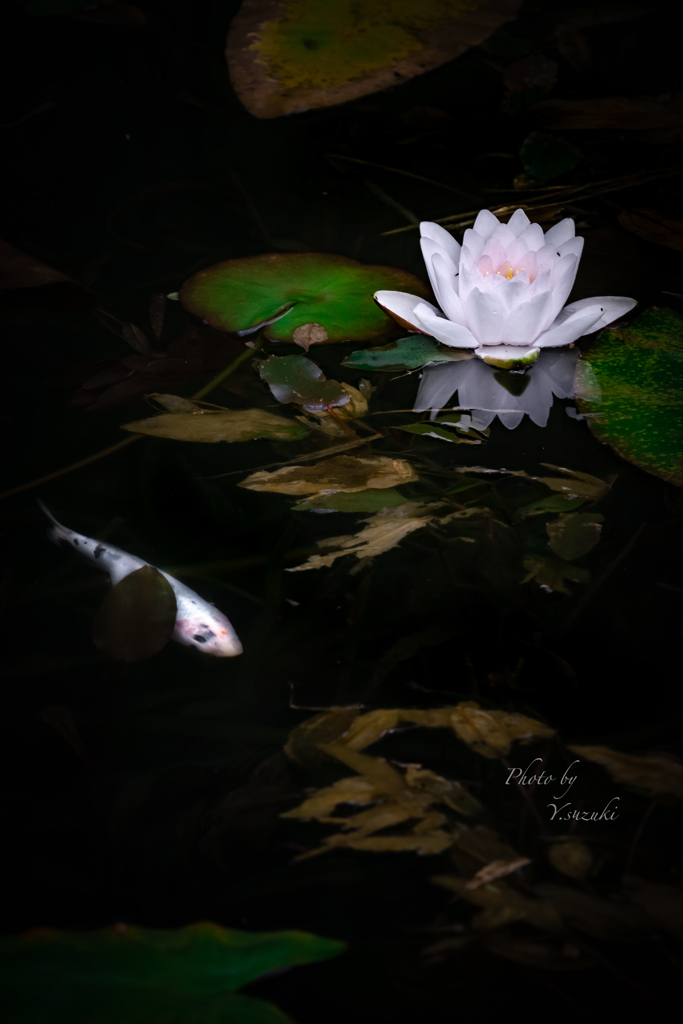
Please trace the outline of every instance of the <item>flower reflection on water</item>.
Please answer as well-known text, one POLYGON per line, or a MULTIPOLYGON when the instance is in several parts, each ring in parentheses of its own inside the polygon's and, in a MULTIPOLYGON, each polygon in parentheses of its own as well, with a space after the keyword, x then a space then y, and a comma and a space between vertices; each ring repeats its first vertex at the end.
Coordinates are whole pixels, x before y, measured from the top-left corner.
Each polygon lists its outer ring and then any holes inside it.
POLYGON ((429 364, 424 371, 414 408, 415 413, 431 410, 432 420, 457 391, 459 406, 472 410, 472 426, 482 429, 488 426, 496 416, 509 430, 517 427, 526 413, 537 426, 546 427, 554 397, 573 398, 573 382, 579 349, 543 350, 534 365, 525 373, 512 373, 505 370, 499 371, 479 359, 468 359, 452 363, 429 364))

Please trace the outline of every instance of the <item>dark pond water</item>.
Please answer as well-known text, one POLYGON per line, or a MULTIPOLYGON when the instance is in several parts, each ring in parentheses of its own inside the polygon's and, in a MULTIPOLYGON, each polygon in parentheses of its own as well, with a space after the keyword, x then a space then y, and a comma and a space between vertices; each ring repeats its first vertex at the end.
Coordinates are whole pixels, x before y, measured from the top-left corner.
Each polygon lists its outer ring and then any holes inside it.
MULTIPOLYGON (((511 430, 496 418, 466 445, 398 429, 430 418, 413 412, 421 373, 355 370, 341 362, 368 342, 317 345, 307 353, 330 380, 375 386, 364 423, 380 435, 349 454, 403 460, 415 477, 396 491, 436 518, 375 558, 340 557, 332 566, 294 573, 327 538, 357 534, 374 512, 292 510, 299 498, 238 487, 248 474, 345 443, 348 434, 207 444, 147 437, 68 473, 58 471, 122 441, 121 425, 154 415, 146 393, 193 396, 245 350, 243 338, 208 327, 176 302, 166 302, 158 359, 135 350, 95 308, 152 336, 150 314, 194 272, 221 261, 272 252, 333 254, 426 276, 415 223, 554 195, 513 190, 512 179, 530 171, 518 154, 537 124, 528 92, 506 88, 504 73, 517 59, 541 56, 559 66, 552 98, 668 96, 679 91, 677 41, 667 23, 634 6, 529 3, 485 44, 413 81, 342 105, 268 120, 247 113, 232 90, 221 51, 237 3, 145 1, 146 27, 31 16, 16 2, 4 11, 6 63, 21 52, 21 81, 9 79, 1 96, 5 142, 2 238, 69 279, 36 287, 12 287, 2 295, 5 486, 11 492, 0 509, 4 545, 3 796, 7 936, 40 926, 84 932, 119 922, 166 930, 205 920, 253 932, 298 929, 348 943, 343 955, 255 982, 244 992, 274 1002, 300 1024, 343 1021, 492 1020, 513 1008, 557 1018, 666 1012, 683 964, 680 825, 680 738, 680 650, 683 615, 682 497, 680 488, 622 458, 574 415, 575 398, 555 398, 545 428, 525 417, 511 430), (394 730, 363 751, 405 773, 412 764, 462 784, 484 807, 472 818, 434 797, 435 829, 453 830, 454 846, 431 852, 337 848, 302 860, 342 826, 282 817, 314 791, 363 770, 313 751, 295 761, 283 750, 291 730, 328 707, 428 711, 468 702, 547 725, 547 736, 486 756, 462 733, 397 717, 394 730), (122 664, 98 652, 91 638, 92 619, 111 586, 106 576, 48 540, 37 497, 68 527, 113 544, 177 576, 229 616, 245 650, 238 658, 215 658, 171 641, 152 658, 122 664), (564 559, 564 578, 547 543, 562 508, 528 509, 557 493, 530 477, 562 477, 544 464, 596 477, 572 509, 601 516, 599 544, 564 559), (617 798, 616 818, 561 821, 547 789, 510 784, 510 772, 537 759, 558 779, 578 756, 570 809, 592 815, 617 798), (479 905, 431 881, 438 875, 469 879, 487 862, 529 858, 504 880, 506 896, 485 888, 498 919, 471 924, 479 905), (637 759, 621 782, 574 745, 605 747, 637 759), (586 865, 562 871, 548 851, 570 840, 586 865), (534 924, 524 900, 550 903, 559 918, 553 926, 534 924), (463 827, 487 827, 489 844, 463 854, 463 827), (527 474, 468 472, 468 466, 527 474)), ((578 153, 576 165, 544 183, 584 188, 541 226, 572 216, 586 245, 571 300, 617 294, 682 313, 681 223, 680 129, 655 132, 599 126, 551 133, 578 153), (624 229, 619 213, 645 208, 678 224, 663 246, 624 229), (647 171, 651 180, 598 195, 594 183, 647 171)), ((265 409, 291 418, 302 410, 277 403, 252 366, 245 360, 206 400, 233 410, 265 409)), ((304 349, 255 336, 265 355, 305 356, 304 349)), ((380 833, 380 837, 419 835, 419 814, 380 833)), ((550 349, 528 373, 535 388, 550 349)), ((339 818, 364 809, 342 803, 339 818)))

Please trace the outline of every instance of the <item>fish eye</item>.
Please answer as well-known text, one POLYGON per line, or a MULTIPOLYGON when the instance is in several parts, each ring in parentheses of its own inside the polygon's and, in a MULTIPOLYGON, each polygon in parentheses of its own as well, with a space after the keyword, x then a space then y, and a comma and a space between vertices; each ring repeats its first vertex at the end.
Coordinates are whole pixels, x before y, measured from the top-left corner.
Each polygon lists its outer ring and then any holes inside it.
POLYGON ((206 643, 207 638, 202 635, 198 634, 194 634, 196 635, 193 635, 192 639, 198 643, 206 643))

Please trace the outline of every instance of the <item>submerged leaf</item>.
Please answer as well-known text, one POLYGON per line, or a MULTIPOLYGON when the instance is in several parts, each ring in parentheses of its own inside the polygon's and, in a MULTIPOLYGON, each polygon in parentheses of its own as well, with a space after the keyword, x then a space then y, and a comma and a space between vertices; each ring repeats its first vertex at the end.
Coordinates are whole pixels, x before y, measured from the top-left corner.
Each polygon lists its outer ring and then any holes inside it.
POLYGON ((624 878, 624 887, 629 900, 644 911, 648 918, 656 928, 662 928, 683 940, 683 890, 677 886, 658 883, 643 879, 633 875, 629 875, 624 878))
POLYGON ((379 456, 365 458, 347 455, 341 455, 310 466, 288 466, 273 472, 259 471, 246 478, 238 486, 253 490, 295 495, 316 494, 323 492, 343 492, 350 493, 373 489, 392 488, 417 479, 417 473, 407 461, 379 456))
POLYGON ((157 654, 169 641, 174 630, 177 612, 176 597, 170 584, 158 570, 148 564, 122 578, 108 593, 93 620, 92 633, 93 642, 100 652, 116 660, 127 662, 142 660, 157 654))
POLYGON ((173 930, 152 930, 121 924, 95 932, 68 933, 49 929, 34 929, 20 936, 0 939, 2 954, 2 983, 7 999, 6 1014, 16 1024, 32 1024, 48 1020, 53 1024, 119 1024, 123 1021, 173 1021, 179 1024, 220 1024, 228 1019, 235 1024, 285 1024, 290 1019, 270 1003, 233 994, 236 990, 275 970, 325 959, 344 951, 344 943, 301 932, 252 933, 225 929, 213 923, 204 922, 173 930))
POLYGON ((624 210, 618 216, 618 220, 621 226, 650 242, 678 251, 683 251, 683 222, 665 217, 652 209, 641 209, 624 210))
POLYGON ((385 335, 395 327, 395 321, 373 301, 373 293, 384 289, 410 292, 428 300, 432 298, 430 289, 411 273, 392 267, 363 265, 352 259, 328 253, 272 253, 229 260, 200 271, 185 282, 179 294, 180 300, 186 309, 219 330, 247 334, 264 325, 264 336, 274 341, 305 342, 305 346, 352 340, 370 340, 385 335))
POLYGON ((434 519, 430 516, 418 516, 417 513, 425 507, 415 502, 407 502, 398 508, 392 509, 385 509, 366 521, 367 525, 357 534, 330 538, 317 542, 321 550, 337 549, 328 554, 312 555, 302 565, 286 569, 290 572, 331 566, 336 559, 345 555, 353 554, 359 559, 376 557, 396 546, 409 534, 425 526, 434 519))
POLYGON ((606 747, 596 746, 575 746, 567 748, 580 756, 605 766, 615 781, 640 789, 652 794, 667 793, 683 798, 683 763, 672 756, 665 754, 639 755, 629 755, 606 747))
POLYGON ((577 407, 586 417, 590 430, 599 441, 607 443, 622 457, 642 469, 678 486, 683 486, 683 317, 668 308, 653 308, 643 313, 627 326, 603 330, 581 356, 577 365, 575 384, 577 407))
POLYGON ((327 381, 323 372, 313 361, 303 356, 272 356, 260 363, 259 372, 262 380, 266 382, 277 401, 283 403, 293 402, 309 409, 323 409, 328 406, 335 406, 349 401, 349 397, 345 396, 342 385, 335 380, 327 381))
POLYGON ((394 488, 380 489, 371 488, 360 492, 348 493, 341 492, 324 495, 320 495, 293 506, 293 511, 302 511, 316 509, 327 509, 344 512, 379 512, 384 509, 398 508, 409 500, 394 488))
POLYGON ((467 701, 459 704, 452 710, 450 724, 459 738, 474 750, 488 758, 506 757, 514 740, 519 739, 528 744, 534 737, 548 738, 555 735, 555 730, 534 719, 517 713, 510 713, 499 710, 483 710, 475 701, 467 701))
POLYGON ((526 577, 522 580, 523 584, 533 580, 546 590, 567 594, 571 593, 565 582, 567 580, 574 582, 586 582, 589 578, 588 570, 553 556, 537 555, 531 555, 524 559, 523 566, 527 571, 526 577))
POLYGON ((256 439, 297 440, 309 433, 305 426, 262 409, 254 408, 243 410, 210 411, 206 410, 173 412, 126 424, 122 428, 132 432, 158 437, 185 441, 214 443, 222 441, 229 442, 246 441, 256 439))
POLYGON ((500 878, 512 873, 522 867, 531 863, 531 859, 524 857, 516 857, 513 859, 503 859, 495 860, 486 865, 482 868, 466 883, 465 887, 466 891, 471 891, 484 884, 487 884, 500 878))
POLYGON ((469 888, 469 883, 464 879, 451 875, 432 877, 433 882, 447 888, 483 909, 473 918, 471 925, 476 930, 486 930, 500 927, 515 920, 523 920, 536 927, 546 930, 559 930, 562 925, 561 919, 554 907, 548 902, 523 896, 505 882, 485 883, 474 889, 469 888))
POLYGON ((398 429, 421 436, 427 436, 453 443, 480 444, 482 438, 469 437, 457 434, 436 423, 419 423, 415 424, 402 425, 397 428, 398 429))
POLYGON ((589 551, 599 542, 604 516, 597 513, 572 513, 562 516, 545 526, 549 537, 549 546, 561 559, 572 560, 578 558, 589 551))
POLYGON ((353 352, 343 360, 342 365, 355 369, 392 372, 418 369, 430 363, 456 361, 473 358, 472 353, 466 350, 449 348, 440 344, 432 337, 416 334, 389 343, 383 346, 368 348, 353 352))
POLYGON ((552 905, 561 917, 580 930, 601 939, 620 942, 636 941, 644 936, 646 922, 643 913, 636 907, 603 898, 572 888, 551 883, 541 883, 535 886, 535 891, 552 905))

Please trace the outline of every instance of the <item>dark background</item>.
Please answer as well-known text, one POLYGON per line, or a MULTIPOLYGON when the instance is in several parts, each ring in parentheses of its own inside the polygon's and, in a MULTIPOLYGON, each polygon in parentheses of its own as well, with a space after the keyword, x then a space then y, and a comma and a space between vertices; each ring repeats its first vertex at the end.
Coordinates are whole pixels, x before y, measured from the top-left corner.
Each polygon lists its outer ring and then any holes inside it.
MULTIPOLYGON (((620 460, 556 401, 545 432, 526 420, 513 432, 495 422, 487 447, 417 446, 438 477, 456 463, 538 470, 542 461, 619 479, 602 505, 606 534, 591 563, 593 579, 607 573, 603 587, 568 627, 579 597, 541 594, 510 579, 505 551, 458 577, 433 538, 408 543, 354 576, 344 563, 321 573, 286 574, 320 538, 359 529, 356 516, 291 513, 288 499, 243 491, 212 475, 288 458, 288 445, 197 446, 148 441, 3 502, 5 664, 2 751, 6 934, 40 925, 86 930, 121 920, 149 927, 175 927, 202 919, 255 930, 305 929, 349 942, 345 956, 255 984, 249 990, 277 1002, 301 1024, 355 1020, 398 1022, 447 1014, 487 1021, 509 1009, 550 1013, 560 1021, 585 1012, 595 986, 614 1014, 661 1009, 673 991, 674 968, 654 938, 634 945, 594 941, 606 964, 568 978, 469 951, 432 968, 421 957, 448 899, 428 878, 448 870, 447 857, 338 853, 292 865, 293 855, 320 841, 321 827, 281 821, 278 815, 329 778, 291 766, 281 749, 289 729, 313 712, 289 708, 361 702, 370 707, 438 706, 468 699, 539 716, 558 729, 565 743, 600 742, 634 753, 677 752, 680 741, 680 639, 683 589, 680 491, 620 460), (119 669, 98 655, 89 637, 91 614, 106 592, 106 581, 47 543, 36 494, 70 527, 111 541, 165 568, 203 564, 203 578, 186 581, 229 613, 246 651, 228 664, 171 643, 155 660, 119 669), (398 640, 437 624, 445 638, 402 658, 394 654, 398 640), (637 541, 617 568, 609 567, 642 526, 637 541)), ((416 232, 380 235, 405 223, 391 199, 426 220, 513 200, 512 179, 525 171, 518 151, 536 125, 531 96, 510 96, 502 76, 515 60, 539 52, 560 66, 553 97, 672 95, 679 91, 679 36, 665 20, 642 9, 599 5, 600 18, 576 6, 530 2, 484 45, 420 79, 340 107, 260 122, 245 111, 231 89, 222 50, 236 3, 142 1, 145 27, 30 16, 17 1, 3 8, 1 119, 4 147, 0 237, 79 282, 3 294, 3 429, 7 488, 42 476, 121 440, 118 425, 149 414, 144 383, 120 405, 104 384, 84 397, 82 385, 132 353, 92 315, 93 305, 149 331, 149 297, 176 290, 193 271, 220 260, 271 251, 314 250, 424 273, 416 232), (460 189, 474 200, 397 174, 327 159, 336 153, 407 170, 460 189)), ((573 298, 620 293, 681 311, 681 254, 630 235, 616 221, 621 209, 644 206, 683 220, 681 178, 671 178, 570 206, 587 246, 573 298)), ((453 738, 417 730, 383 740, 381 754, 474 782, 496 804, 496 827, 527 856, 540 848, 503 792, 503 768, 463 754, 453 738)), ((579 148, 581 161, 550 184, 591 181, 681 163, 680 140, 652 142, 641 132, 589 130, 554 134, 579 148)), ((193 335, 194 370, 165 389, 189 395, 241 349, 169 303, 164 332, 165 345, 193 335)), ((655 807, 639 841, 636 873, 680 885, 675 805, 655 807)), ((595 891, 612 892, 648 800, 628 792, 595 891)), ((269 403, 262 387, 248 370, 214 400, 235 407, 269 403)), ((375 374, 377 408, 410 408, 416 377, 389 382, 375 374)), ((356 383, 360 374, 338 367, 354 345, 313 350, 329 377, 356 383)), ((613 796, 614 784, 596 768, 585 775, 589 802, 613 796)), ((516 480, 501 481, 495 496, 502 509, 521 503, 516 480)), ((394 430, 379 447, 400 454, 409 438, 394 430)))

